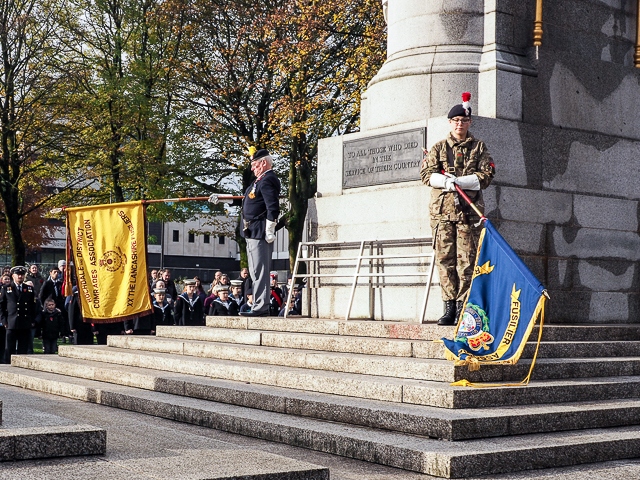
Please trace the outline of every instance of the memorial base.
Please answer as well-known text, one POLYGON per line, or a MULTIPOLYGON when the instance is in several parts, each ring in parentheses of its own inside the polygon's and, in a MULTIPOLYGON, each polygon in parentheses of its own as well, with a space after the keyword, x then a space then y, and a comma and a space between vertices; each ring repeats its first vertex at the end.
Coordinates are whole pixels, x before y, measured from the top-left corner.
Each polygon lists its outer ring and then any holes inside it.
MULTIPOLYGON (((486 117, 474 117, 470 132, 485 142, 496 164, 496 176, 492 184, 484 193, 487 215, 548 290, 551 298, 547 309, 555 323, 598 322, 622 323, 640 318, 640 295, 636 286, 640 244, 638 233, 638 197, 635 182, 623 180, 617 175, 603 175, 603 169, 614 160, 618 172, 636 171, 636 158, 640 142, 624 138, 486 117)), ((445 137, 450 128, 444 116, 422 121, 319 141, 318 197, 311 202, 309 212, 311 241, 356 241, 376 239, 405 239, 431 236, 428 211, 429 189, 417 180, 344 189, 343 142, 427 127, 426 147, 445 137)), ((418 321, 424 288, 406 287, 394 291, 391 287, 375 290, 373 319, 418 321)), ((343 285, 318 290, 313 316, 343 318, 350 288, 343 285)), ((442 306, 436 273, 429 300, 427 319, 434 320, 441 316, 442 306)), ((352 315, 356 318, 369 318, 370 300, 367 290, 357 292, 352 315)))

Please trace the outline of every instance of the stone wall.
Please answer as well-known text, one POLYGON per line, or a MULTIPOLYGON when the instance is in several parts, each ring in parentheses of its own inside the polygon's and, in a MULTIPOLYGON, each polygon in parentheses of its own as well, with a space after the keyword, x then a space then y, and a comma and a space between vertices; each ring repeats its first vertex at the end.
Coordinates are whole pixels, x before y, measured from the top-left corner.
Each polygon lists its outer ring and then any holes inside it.
MULTIPOLYGON (((474 120, 470 131, 486 142, 498 168, 494 182, 485 193, 488 216, 550 291, 549 313, 551 322, 638 322, 640 281, 638 220, 640 131, 637 127, 640 114, 640 70, 633 67, 637 2, 609 0, 544 0, 542 47, 531 46, 535 1, 496 0, 435 2, 388 0, 388 60, 372 80, 363 98, 360 136, 426 125, 428 147, 448 132, 446 113, 465 90, 473 93, 474 120)), ((428 236, 428 189, 417 181, 344 190, 334 177, 341 174, 341 144, 351 136, 321 140, 318 174, 318 197, 310 215, 318 239, 354 240, 361 236, 428 236)))

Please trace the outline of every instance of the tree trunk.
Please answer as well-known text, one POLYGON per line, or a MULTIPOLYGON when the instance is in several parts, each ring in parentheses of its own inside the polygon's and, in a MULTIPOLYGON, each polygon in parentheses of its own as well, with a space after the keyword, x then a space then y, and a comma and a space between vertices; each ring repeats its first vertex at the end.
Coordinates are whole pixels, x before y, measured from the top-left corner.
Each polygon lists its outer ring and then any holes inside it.
POLYGON ((20 225, 19 199, 17 190, 12 189, 3 196, 3 200, 5 205, 5 213, 7 233, 8 237, 10 250, 12 255, 12 265, 24 265, 26 256, 26 248, 22 236, 20 225))
MULTIPOLYGON (((292 271, 294 266, 299 245, 302 241, 303 234, 309 199, 312 195, 312 173, 311 162, 306 148, 306 135, 301 134, 294 140, 292 151, 290 158, 289 179, 289 216, 287 224, 288 228, 290 270, 292 271)), ((307 264, 302 262, 299 266, 299 274, 307 274, 307 264)), ((295 283, 295 279, 291 280, 295 283)))

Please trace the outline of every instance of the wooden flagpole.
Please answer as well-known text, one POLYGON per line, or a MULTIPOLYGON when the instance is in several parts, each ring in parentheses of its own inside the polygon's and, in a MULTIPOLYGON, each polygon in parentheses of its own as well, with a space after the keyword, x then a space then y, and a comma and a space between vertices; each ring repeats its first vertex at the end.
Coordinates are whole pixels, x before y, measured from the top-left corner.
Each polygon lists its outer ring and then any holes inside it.
MULTIPOLYGON (((189 201, 207 201, 209 198, 209 196, 201 196, 199 197, 188 197, 172 198, 160 199, 142 200, 142 204, 144 205, 156 203, 184 202, 189 201)), ((230 200, 242 199, 245 197, 241 195, 218 195, 219 201, 230 200)), ((66 210, 68 207, 58 207, 51 209, 49 213, 56 214, 66 210)))

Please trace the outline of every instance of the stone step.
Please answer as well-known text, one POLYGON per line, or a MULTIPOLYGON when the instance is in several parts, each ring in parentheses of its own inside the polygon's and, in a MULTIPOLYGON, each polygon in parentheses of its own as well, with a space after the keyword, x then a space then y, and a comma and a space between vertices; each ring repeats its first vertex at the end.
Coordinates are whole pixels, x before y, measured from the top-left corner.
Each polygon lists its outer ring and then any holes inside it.
POLYGON ((477 388, 453 387, 444 382, 426 381, 305 369, 198 357, 182 357, 165 353, 159 353, 95 346, 60 346, 60 355, 71 358, 97 361, 172 372, 198 375, 214 378, 338 395, 369 399, 448 408, 465 408, 470 407, 601 400, 632 398, 640 393, 640 376, 605 378, 563 379, 555 381, 533 381, 526 387, 499 387, 477 388))
POLYGON ((633 426, 505 437, 450 442, 422 437, 300 417, 230 405, 82 379, 75 379, 55 374, 30 371, 11 366, 0 366, 0 377, 3 383, 152 415, 177 421, 195 424, 234 433, 302 447, 446 478, 464 478, 472 476, 499 474, 531 469, 565 466, 638 457, 640 450, 640 427, 633 426))
MULTIPOLYGON (((413 379, 456 382, 456 371, 461 372, 467 368, 456 367, 450 361, 433 359, 422 359, 319 351, 272 347, 257 345, 218 343, 189 340, 171 339, 149 336, 110 336, 107 346, 131 350, 180 354, 180 355, 228 360, 309 369, 413 379)), ((66 349, 58 351, 63 355, 69 355, 66 349)))
MULTIPOLYGON (((417 323, 356 320, 350 321, 331 319, 291 318, 285 320, 281 317, 219 317, 207 316, 206 325, 210 327, 245 330, 273 331, 299 333, 315 333, 320 334, 422 340, 435 340, 443 337, 452 338, 455 327, 446 327, 429 324, 422 325, 417 323)), ((543 328, 543 341, 582 341, 586 342, 615 341, 640 341, 640 324, 557 325, 547 323, 543 328)), ((530 339, 537 339, 538 329, 534 327, 530 339)), ((162 329, 171 327, 159 327, 159 333, 162 329)))
MULTIPOLYGON (((593 342, 571 341, 542 341, 539 346, 537 359, 545 358, 549 359, 558 358, 597 358, 620 357, 640 357, 640 341, 598 341, 595 347, 593 342)), ((445 350, 444 345, 440 343, 430 342, 411 341, 412 345, 412 356, 418 358, 426 358, 443 359, 445 350)), ((520 359, 532 359, 536 350, 536 343, 528 342, 522 352, 520 359)))
POLYGON ((106 430, 87 425, 62 425, 60 426, 50 426, 15 428, 0 428, 0 462, 34 459, 88 455, 104 455, 106 451, 106 430))
POLYGON ((510 407, 476 407, 453 411, 448 409, 340 397, 333 395, 315 394, 274 387, 263 387, 235 382, 212 380, 191 375, 173 374, 129 366, 124 372, 118 365, 53 356, 29 355, 17 355, 12 358, 12 365, 19 368, 58 374, 225 403, 276 412, 424 436, 448 440, 459 440, 591 428, 600 428, 640 424, 640 400, 636 399, 587 402, 553 405, 548 404, 510 407))
POLYGON ((420 388, 424 383, 416 380, 384 377, 372 375, 361 375, 266 364, 243 362, 213 358, 198 357, 165 353, 138 351, 122 348, 95 346, 70 346, 60 345, 59 355, 74 359, 93 360, 108 363, 159 370, 176 373, 192 374, 212 378, 244 382, 347 396, 385 401, 402 402, 405 398, 409 404, 415 395, 421 395, 420 388), (415 393, 411 393, 411 387, 416 387, 415 393))
MULTIPOLYGON (((518 382, 527 376, 531 360, 521 359, 517 365, 501 365, 483 366, 479 371, 469 372, 467 367, 455 367, 452 362, 443 359, 402 357, 307 350, 256 345, 218 343, 149 336, 130 336, 112 336, 108 338, 108 346, 134 350, 153 351, 202 357, 235 360, 243 362, 260 363, 318 370, 324 370, 444 382, 453 382, 464 379, 474 382, 518 382)), ((631 375, 640 375, 640 357, 620 357, 616 358, 542 358, 537 360, 532 377, 539 380, 561 378, 631 375)), ((195 327, 178 327, 182 329, 189 329, 195 327)))
MULTIPOLYGON (((281 332, 204 327, 160 327, 156 337, 241 344, 334 352, 368 354, 403 357, 445 359, 443 344, 428 340, 395 339, 376 337, 364 337, 340 335, 281 332)), ((598 348, 594 348, 593 342, 565 341, 542 341, 538 353, 538 358, 556 358, 640 356, 640 341, 622 341, 598 342, 598 348)), ((531 342, 526 345, 521 358, 532 358, 536 349, 536 343, 531 342)))

